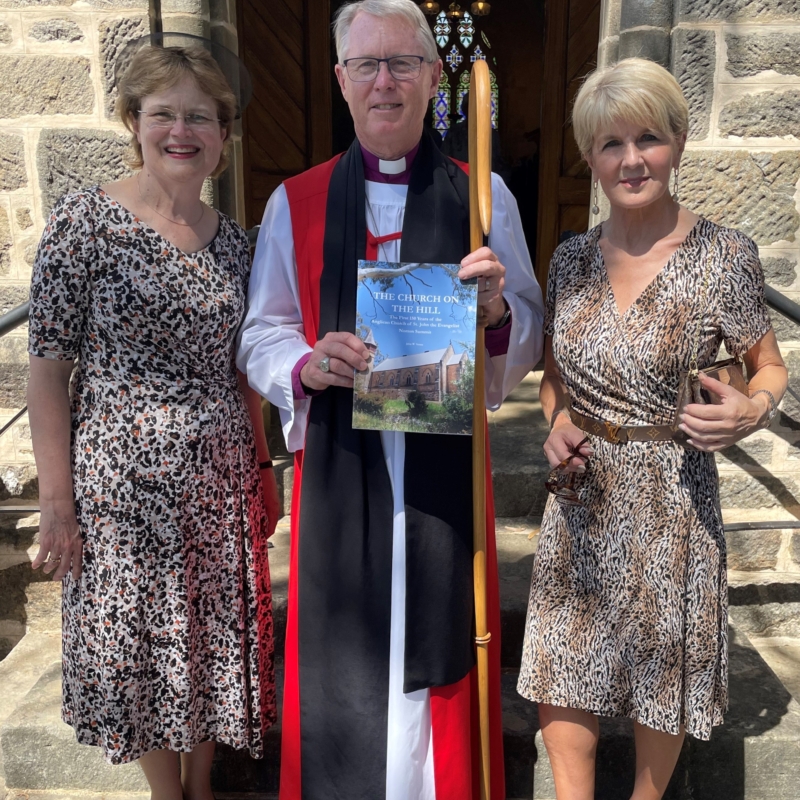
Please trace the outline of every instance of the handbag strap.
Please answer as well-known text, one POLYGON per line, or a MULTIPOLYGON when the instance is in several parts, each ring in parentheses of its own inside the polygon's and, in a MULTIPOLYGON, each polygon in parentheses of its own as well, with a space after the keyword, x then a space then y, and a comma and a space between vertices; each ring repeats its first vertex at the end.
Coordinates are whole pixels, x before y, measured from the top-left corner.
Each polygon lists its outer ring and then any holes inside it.
POLYGON ((694 339, 689 365, 689 372, 692 377, 696 377, 699 373, 697 361, 699 347, 700 335, 702 326, 703 312, 705 308, 711 270, 711 262, 713 255, 719 232, 719 227, 717 227, 709 247, 704 274, 703 285, 699 306, 700 310, 697 316, 694 339))

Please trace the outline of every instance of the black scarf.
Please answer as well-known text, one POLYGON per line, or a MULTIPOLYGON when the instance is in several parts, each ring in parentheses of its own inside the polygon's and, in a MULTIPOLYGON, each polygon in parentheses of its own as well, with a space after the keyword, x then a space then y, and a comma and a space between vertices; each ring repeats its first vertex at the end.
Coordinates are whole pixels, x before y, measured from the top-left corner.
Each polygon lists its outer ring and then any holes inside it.
MULTIPOLYGON (((384 793, 389 670, 393 497, 379 432, 352 429, 352 389, 330 388, 312 400, 304 452, 299 533, 299 658, 303 798, 340 798, 373 800, 384 793)), ((464 677, 473 665, 472 506, 471 437, 427 434, 405 434, 406 608, 404 692, 452 684, 464 677)), ((401 243, 402 262, 458 263, 469 251, 468 178, 458 166, 439 152, 429 135, 424 135, 411 171, 401 243)), ((366 201, 362 154, 357 140, 333 169, 327 203, 318 339, 330 331, 355 332, 357 261, 366 255, 366 201)))

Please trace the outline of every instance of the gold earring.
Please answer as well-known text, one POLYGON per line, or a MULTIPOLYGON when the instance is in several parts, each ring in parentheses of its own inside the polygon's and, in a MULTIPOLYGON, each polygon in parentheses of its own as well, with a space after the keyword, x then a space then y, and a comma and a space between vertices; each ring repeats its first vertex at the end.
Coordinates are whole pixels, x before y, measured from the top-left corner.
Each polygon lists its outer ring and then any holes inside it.
POLYGON ((677 203, 679 203, 679 170, 676 166, 674 169, 674 183, 673 200, 677 203))
POLYGON ((593 183, 593 204, 591 209, 591 213, 596 217, 599 213, 600 209, 598 203, 598 182, 596 178, 593 183))

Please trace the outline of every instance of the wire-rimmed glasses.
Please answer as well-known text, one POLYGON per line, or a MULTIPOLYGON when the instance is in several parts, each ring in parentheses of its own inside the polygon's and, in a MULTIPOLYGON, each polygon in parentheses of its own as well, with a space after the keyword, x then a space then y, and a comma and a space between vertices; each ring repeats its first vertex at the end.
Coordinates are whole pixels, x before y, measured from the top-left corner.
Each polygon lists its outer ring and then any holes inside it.
POLYGON ((168 109, 159 109, 151 111, 139 110, 139 114, 144 115, 145 123, 151 128, 168 129, 173 127, 178 119, 182 119, 186 128, 199 132, 209 132, 223 122, 217 118, 211 118, 201 114, 193 113, 182 115, 168 109))
POLYGON ((576 473, 565 471, 572 459, 580 455, 580 448, 589 442, 589 438, 585 437, 579 444, 571 448, 571 454, 558 465, 551 470, 545 483, 546 490, 555 496, 557 501, 563 505, 584 506, 574 487, 576 473))
POLYGON ((387 58, 360 57, 347 59, 342 62, 351 81, 358 82, 365 82, 375 80, 379 73, 381 63, 386 63, 391 76, 397 81, 413 80, 420 75, 422 63, 427 60, 422 56, 412 55, 398 55, 387 58))

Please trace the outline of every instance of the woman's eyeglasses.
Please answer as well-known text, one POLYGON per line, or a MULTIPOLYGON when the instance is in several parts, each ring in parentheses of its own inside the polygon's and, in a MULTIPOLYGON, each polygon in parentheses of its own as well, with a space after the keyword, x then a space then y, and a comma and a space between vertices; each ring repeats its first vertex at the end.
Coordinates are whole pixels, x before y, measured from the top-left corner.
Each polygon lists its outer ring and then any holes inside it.
POLYGON ((167 109, 162 109, 155 111, 145 111, 141 110, 137 113, 144 115, 144 119, 149 128, 155 128, 168 129, 173 127, 178 119, 182 119, 186 128, 199 132, 212 130, 220 124, 222 120, 215 118, 211 118, 197 113, 182 115, 167 109))
POLYGON ((555 496, 558 502, 564 505, 584 506, 574 487, 576 473, 565 471, 574 458, 580 456, 579 449, 590 441, 587 436, 577 445, 571 449, 571 454, 552 470, 549 474, 545 484, 547 491, 555 496))
POLYGON ((379 73, 381 63, 385 62, 392 77, 399 81, 416 79, 421 73, 421 65, 425 60, 423 56, 409 55, 400 55, 387 58, 352 58, 342 61, 350 81, 359 82, 365 82, 375 80, 379 73))

